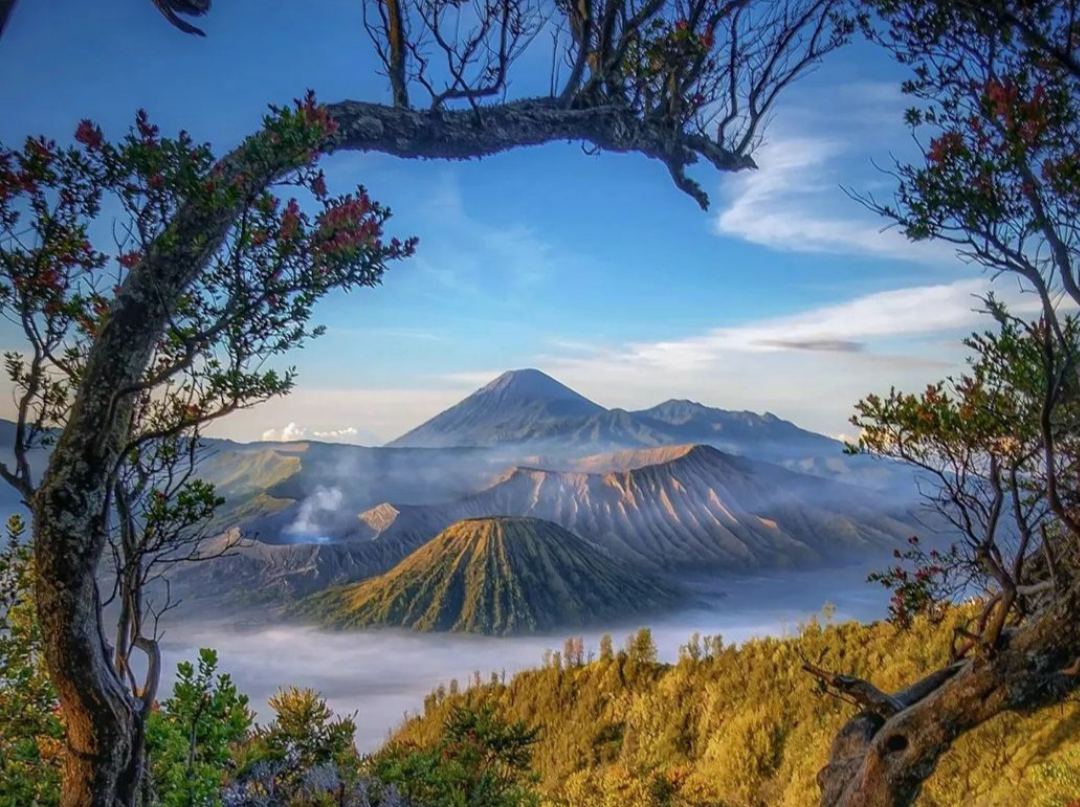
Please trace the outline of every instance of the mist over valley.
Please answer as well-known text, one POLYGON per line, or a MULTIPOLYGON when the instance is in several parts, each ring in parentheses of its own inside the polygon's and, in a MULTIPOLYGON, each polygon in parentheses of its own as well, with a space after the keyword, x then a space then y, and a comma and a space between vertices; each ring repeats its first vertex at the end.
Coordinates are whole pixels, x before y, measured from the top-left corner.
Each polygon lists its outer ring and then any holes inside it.
POLYGON ((492 672, 508 675, 541 665, 546 651, 561 651, 565 638, 582 635, 586 650, 595 652, 601 635, 610 632, 618 648, 635 629, 647 625, 653 632, 661 661, 672 662, 693 633, 723 636, 725 643, 740 643, 757 636, 794 634, 802 622, 820 613, 827 603, 835 606, 832 621, 881 619, 885 614, 888 592, 865 584, 866 573, 880 564, 829 569, 827 576, 813 570, 726 578, 685 576, 684 581, 691 598, 681 610, 636 620, 614 620, 582 630, 554 631, 548 634, 506 638, 463 634, 427 633, 396 629, 333 631, 268 618, 264 609, 239 610, 223 618, 185 614, 183 607, 168 628, 163 643, 166 671, 173 671, 176 661, 193 659, 199 647, 216 647, 221 658, 221 668, 232 675, 243 692, 250 694, 253 708, 265 719, 267 698, 283 686, 297 684, 318 689, 338 713, 357 713, 358 746, 367 752, 379 746, 407 713, 416 714, 426 695, 455 678, 464 690, 478 670, 486 683, 492 672))

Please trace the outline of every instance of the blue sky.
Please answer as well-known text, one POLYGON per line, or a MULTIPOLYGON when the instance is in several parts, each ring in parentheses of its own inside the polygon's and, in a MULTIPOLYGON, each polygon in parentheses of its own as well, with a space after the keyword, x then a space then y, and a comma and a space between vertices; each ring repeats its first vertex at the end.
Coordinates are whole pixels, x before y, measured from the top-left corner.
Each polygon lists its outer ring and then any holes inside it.
MULTIPOLYGON (((760 170, 736 175, 697 172, 714 202, 708 214, 674 188, 662 166, 635 155, 586 156, 578 145, 553 145, 465 163, 399 161, 380 155, 337 154, 324 163, 332 188, 344 190, 360 182, 394 210, 393 233, 421 237, 417 258, 394 267, 381 288, 327 300, 317 312, 329 334, 292 357, 301 374, 295 394, 224 421, 217 433, 247 440, 267 434, 362 441, 392 438, 456 401, 506 368, 536 366, 604 405, 638 409, 676 396, 726 408, 768 410, 825 433, 842 434, 853 403, 868 391, 917 386, 957 369, 965 356, 958 339, 977 324, 974 295, 989 288, 989 280, 935 244, 912 245, 846 196, 840 186, 889 195, 890 181, 872 165, 911 151, 901 120, 900 72, 882 52, 860 42, 835 56, 788 92, 757 155, 760 170)), ((205 24, 208 38, 184 37, 167 26, 147 0, 23 0, 0 44, 0 142, 13 143, 34 132, 66 140, 81 117, 91 117, 118 135, 142 106, 167 134, 183 127, 223 151, 256 127, 268 102, 283 103, 313 87, 322 100, 388 98, 361 25, 359 1, 307 0, 302 5, 249 0, 217 3, 205 24)), ((545 53, 520 61, 512 95, 546 88, 545 53)), ((0 333, 5 350, 19 346, 0 333)))

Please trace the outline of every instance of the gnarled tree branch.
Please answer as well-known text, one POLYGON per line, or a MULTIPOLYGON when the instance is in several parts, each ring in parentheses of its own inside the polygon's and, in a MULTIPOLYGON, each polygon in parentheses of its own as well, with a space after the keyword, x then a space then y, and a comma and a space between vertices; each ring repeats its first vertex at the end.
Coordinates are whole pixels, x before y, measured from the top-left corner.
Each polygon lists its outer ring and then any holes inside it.
POLYGON ((553 99, 532 99, 485 108, 479 117, 470 111, 422 111, 357 101, 345 101, 329 105, 330 113, 340 127, 330 148, 337 150, 373 151, 404 158, 472 160, 517 148, 556 142, 585 142, 603 151, 640 154, 662 162, 704 210, 708 207, 708 197, 695 182, 685 177, 685 169, 702 158, 720 172, 738 171, 757 167, 749 155, 732 152, 706 137, 673 132, 656 123, 641 120, 629 110, 615 105, 578 109, 564 109, 553 99))
POLYGON ((1004 712, 1029 710, 1057 702, 1080 685, 1080 681, 1071 672, 1080 651, 1080 624, 1075 617, 1080 604, 1080 584, 1075 584, 1065 597, 1058 598, 1044 614, 1010 633, 1004 633, 1000 647, 992 656, 981 654, 938 671, 916 685, 892 697, 883 709, 871 703, 848 723, 835 740, 828 763, 817 777, 822 790, 822 807, 908 807, 914 803, 938 762, 959 736, 1004 712), (893 713, 888 705, 894 700, 904 707, 893 713))

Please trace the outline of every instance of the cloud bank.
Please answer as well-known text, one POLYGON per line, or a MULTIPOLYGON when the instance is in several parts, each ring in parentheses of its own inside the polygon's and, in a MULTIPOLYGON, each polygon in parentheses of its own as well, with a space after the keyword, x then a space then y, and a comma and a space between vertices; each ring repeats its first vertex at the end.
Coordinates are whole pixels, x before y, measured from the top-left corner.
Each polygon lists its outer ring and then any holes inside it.
POLYGON ((370 432, 362 431, 354 427, 347 427, 327 430, 309 429, 294 422, 289 422, 286 426, 279 428, 271 428, 262 432, 260 440, 271 442, 289 442, 311 440, 367 445, 376 445, 382 442, 380 438, 370 432))

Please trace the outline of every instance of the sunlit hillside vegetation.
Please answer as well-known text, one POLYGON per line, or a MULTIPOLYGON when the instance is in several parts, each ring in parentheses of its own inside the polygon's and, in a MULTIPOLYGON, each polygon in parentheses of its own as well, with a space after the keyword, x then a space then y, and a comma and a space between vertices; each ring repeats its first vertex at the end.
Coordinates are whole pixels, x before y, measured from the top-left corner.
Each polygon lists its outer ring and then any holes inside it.
MULTIPOLYGON (((693 638, 682 650, 678 664, 658 664, 647 631, 630 638, 625 649, 613 653, 609 644, 581 659, 574 642, 549 658, 543 668, 521 674, 505 684, 492 680, 449 695, 440 690, 427 698, 423 715, 405 723, 394 742, 425 746, 436 741, 447 714, 458 707, 491 705, 501 717, 529 722, 541 728, 533 762, 546 803, 571 807, 803 807, 819 802, 815 775, 825 763, 832 739, 856 708, 819 692, 814 678, 801 670, 804 660, 865 676, 887 691, 899 690, 947 659, 949 631, 918 621, 906 632, 885 623, 828 625, 813 619, 794 637, 756 639, 740 647, 724 646, 720 638, 693 638)), ((964 736, 945 757, 917 804, 927 807, 1067 807, 1080 798, 1080 704, 1070 703, 1029 716, 1005 715, 964 736)), ((963 615, 956 611, 948 619, 958 625, 963 615)))

